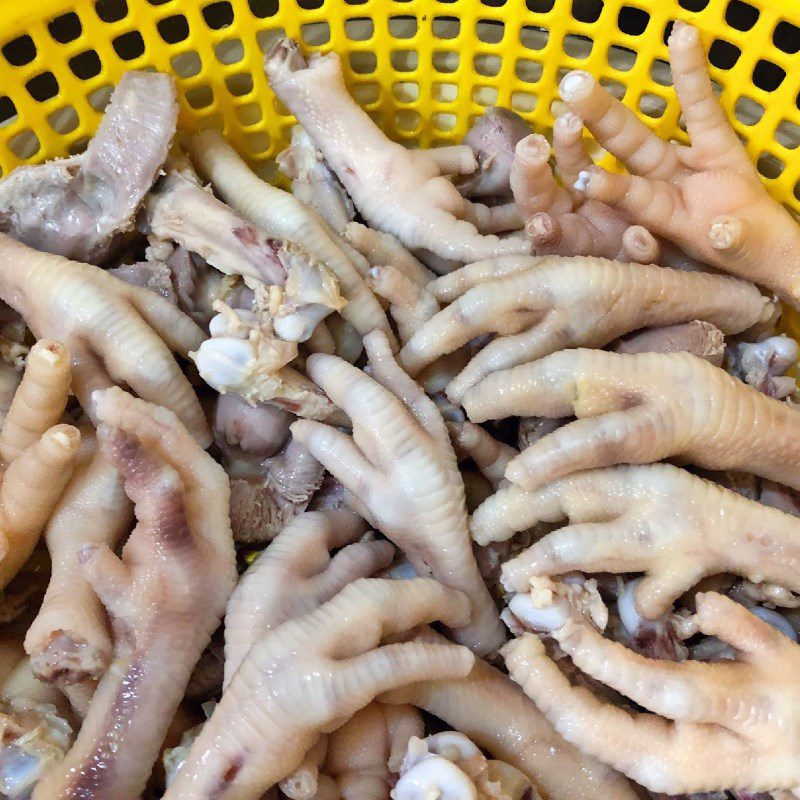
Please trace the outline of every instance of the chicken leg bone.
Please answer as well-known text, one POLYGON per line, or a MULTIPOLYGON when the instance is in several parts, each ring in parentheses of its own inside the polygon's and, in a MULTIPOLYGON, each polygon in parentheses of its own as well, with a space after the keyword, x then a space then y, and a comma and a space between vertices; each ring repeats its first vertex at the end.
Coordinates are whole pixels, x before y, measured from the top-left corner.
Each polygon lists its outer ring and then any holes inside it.
POLYGON ((536 362, 491 375, 465 393, 464 407, 473 422, 516 416, 579 417, 531 445, 507 465, 506 478, 527 490, 576 471, 622 463, 651 463, 674 455, 707 469, 746 471, 800 489, 800 479, 794 466, 800 458, 800 416, 793 407, 763 395, 705 361, 685 353, 649 353, 629 355, 579 349, 562 351, 536 362))
POLYGON ((310 614, 273 629, 251 649, 189 753, 163 800, 230 800, 257 800, 265 789, 284 778, 297 767, 320 733, 331 732, 382 692, 428 678, 456 678, 465 676, 473 666, 474 656, 464 647, 413 642, 378 646, 383 639, 435 619, 455 628, 463 626, 469 617, 469 603, 463 595, 427 578, 404 581, 361 579, 349 584, 342 592, 310 614))
POLYGON ((431 575, 446 585, 464 591, 470 598, 473 611, 466 629, 455 632, 457 639, 482 653, 493 652, 503 640, 503 632, 494 603, 479 574, 469 541, 463 484, 444 421, 432 400, 396 364, 385 336, 376 331, 364 339, 373 375, 370 376, 334 356, 314 355, 307 360, 307 373, 353 421, 353 436, 310 420, 299 420, 292 425, 293 435, 349 490, 353 508, 405 552, 419 575, 431 575))
POLYGON ((93 390, 107 388, 114 382, 125 383, 144 399, 170 408, 205 447, 211 440, 207 422, 194 391, 171 355, 171 349, 185 356, 200 345, 205 336, 195 323, 163 298, 148 290, 128 285, 95 267, 31 249, 0 233, 0 296, 20 312, 36 337, 52 337, 64 342, 72 357, 72 387, 84 407, 92 413, 90 397, 93 390))
POLYGON ((689 147, 661 141, 632 111, 625 107, 584 71, 569 72, 560 85, 561 97, 582 117, 595 138, 630 170, 630 175, 616 175, 594 166, 581 171, 574 186, 587 197, 611 205, 651 231, 674 242, 694 258, 769 287, 794 306, 800 304, 800 228, 785 209, 769 196, 748 154, 724 114, 707 73, 705 57, 697 28, 676 20, 668 41, 675 87, 692 143, 689 147))
POLYGON ((359 578, 369 577, 392 562, 394 549, 390 542, 360 541, 367 529, 366 524, 349 511, 307 512, 291 520, 243 575, 228 604, 225 623, 225 689, 253 645, 270 631, 287 621, 311 612, 340 592, 346 585, 359 578), (340 549, 336 556, 331 556, 329 550, 340 549))
POLYGON ((303 126, 343 185, 370 226, 395 235, 410 249, 423 248, 442 258, 469 261, 494 255, 527 252, 529 245, 518 238, 500 239, 495 236, 482 236, 473 223, 477 218, 476 207, 461 196, 445 175, 451 173, 474 172, 476 162, 469 148, 464 148, 464 158, 451 160, 436 151, 410 151, 388 140, 350 96, 345 87, 338 55, 334 53, 311 57, 307 62, 294 41, 282 38, 266 57, 265 67, 272 88, 303 126))
POLYGON ((533 268, 475 285, 418 328, 400 351, 400 361, 413 376, 435 359, 453 351, 478 336, 493 333, 499 336, 482 348, 446 389, 450 401, 459 403, 468 389, 493 372, 537 360, 559 349, 578 346, 600 347, 633 330, 701 319, 716 325, 725 333, 740 333, 771 313, 772 304, 751 285, 734 278, 584 257, 546 259, 533 268))
POLYGON ((228 519, 228 479, 221 467, 203 452, 172 412, 135 399, 116 387, 93 395, 103 455, 124 475, 126 491, 134 502, 138 523, 118 558, 106 544, 84 546, 79 556, 85 576, 107 609, 114 636, 114 660, 99 684, 78 737, 66 759, 37 785, 34 800, 105 796, 121 800, 137 800, 143 790, 172 716, 182 697, 193 668, 218 625, 236 577, 234 549, 228 519))
POLYGON ((570 619, 552 634, 559 646, 582 671, 653 713, 632 712, 600 700, 586 688, 573 686, 545 652, 543 643, 530 633, 507 644, 504 654, 509 672, 562 735, 585 752, 605 761, 651 791, 674 795, 723 790, 735 786, 757 791, 791 788, 800 783, 800 765, 796 757, 800 732, 800 704, 796 676, 800 663, 800 647, 757 616, 723 595, 710 592, 696 595, 697 621, 701 632, 731 644, 740 656, 736 662, 707 663, 658 661, 635 653, 617 643, 604 638, 586 621, 570 619))
POLYGON ((528 493, 514 485, 494 494, 475 513, 470 521, 473 534, 479 543, 502 540, 539 522, 569 521, 569 525, 550 533, 502 566, 501 580, 508 591, 527 592, 531 576, 552 576, 573 572, 646 573, 637 585, 634 596, 638 611, 651 620, 668 611, 675 600, 706 576, 730 572, 757 582, 770 581, 800 592, 800 521, 793 516, 763 505, 669 464, 638 466, 623 466, 570 475, 528 493))

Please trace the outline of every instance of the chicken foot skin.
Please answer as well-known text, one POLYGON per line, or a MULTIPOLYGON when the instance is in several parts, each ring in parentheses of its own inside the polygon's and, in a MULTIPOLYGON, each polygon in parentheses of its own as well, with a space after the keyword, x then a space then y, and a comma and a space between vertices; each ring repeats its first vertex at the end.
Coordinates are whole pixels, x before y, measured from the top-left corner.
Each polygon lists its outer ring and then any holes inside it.
MULTIPOLYGON (((457 171, 452 163, 443 164, 437 151, 410 151, 388 140, 350 96, 345 87, 338 54, 314 55, 307 61, 292 40, 281 39, 266 57, 265 67, 272 88, 312 138, 370 226, 395 235, 409 249, 425 249, 442 258, 468 261, 505 253, 526 253, 530 245, 519 239, 480 235, 476 227, 478 208, 462 197, 444 175, 457 171)), ((466 146, 463 150, 468 155, 467 174, 475 170, 475 158, 466 146)))
POLYGON ((706 576, 729 572, 759 582, 768 580, 800 593, 800 526, 796 517, 747 499, 724 487, 667 464, 607 468, 568 476, 529 493, 513 485, 491 496, 470 519, 473 536, 481 544, 504 539, 539 522, 569 521, 568 525, 546 535, 502 566, 501 579, 507 591, 526 592, 532 576, 565 574, 571 572, 645 572, 633 595, 639 612, 651 620, 668 611, 675 600, 706 576))
POLYGON ((670 240, 696 259, 768 287, 796 307, 800 302, 800 228, 787 211, 769 195, 759 175, 716 98, 706 69, 706 59, 697 29, 681 21, 676 21, 668 41, 674 83, 692 144, 688 147, 662 141, 646 125, 596 82, 590 74, 582 71, 567 73, 559 86, 562 98, 583 120, 596 139, 628 168, 630 174, 616 175, 594 166, 580 172, 574 188, 589 198, 610 204, 653 233, 670 240))
POLYGON ((105 796, 121 800, 137 800, 143 790, 173 714, 182 697, 193 668, 219 622, 236 577, 235 558, 228 517, 227 477, 221 467, 202 451, 173 413, 136 399, 116 388, 93 394, 103 455, 124 475, 126 492, 134 501, 138 522, 119 559, 107 545, 89 545, 79 553, 85 575, 109 613, 114 637, 114 660, 100 682, 75 744, 63 762, 41 781, 34 794, 35 800, 105 796))
POLYGON ((37 337, 52 337, 64 343, 72 357, 72 388, 84 408, 93 413, 90 397, 93 390, 107 388, 115 382, 125 383, 142 398, 171 409, 205 447, 212 441, 208 425, 195 393, 175 361, 170 349, 184 356, 201 345, 206 336, 194 322, 163 298, 148 290, 126 284, 96 267, 33 250, 0 233, 0 296, 17 310, 37 337))
POLYGON ((395 548, 387 541, 359 541, 367 531, 367 525, 350 511, 343 511, 306 512, 290 522, 243 575, 229 601, 225 621, 225 677, 223 685, 225 689, 249 651, 264 635, 284 622, 311 612, 343 590, 346 585, 359 578, 368 577, 391 564, 395 548), (340 551, 332 557, 329 552, 337 547, 340 551))
MULTIPOLYGON (((382 695, 380 701, 388 703, 410 703, 432 714, 466 735, 495 758, 503 760, 522 772, 548 797, 564 800, 593 800, 599 796, 614 800, 633 800, 637 797, 633 788, 623 776, 591 756, 585 754, 558 734, 542 713, 508 676, 481 660, 476 660, 475 666, 466 678, 434 681, 428 680, 382 695)), ((446 640, 429 628, 424 628, 418 636, 419 640, 433 643, 446 640)))
POLYGON ((710 592, 696 595, 697 618, 700 631, 732 645, 739 654, 736 662, 709 663, 660 661, 642 656, 604 637, 585 621, 570 620, 551 635, 579 669, 654 713, 631 712, 602 701, 585 688, 573 686, 545 653, 543 643, 530 633, 507 644, 503 655, 510 673, 560 733, 584 751, 613 766, 651 791, 674 795, 746 787, 753 792, 795 787, 800 781, 800 767, 796 756, 800 742, 800 712, 796 676, 800 661, 800 647, 764 621, 725 596, 710 592))
POLYGON ((463 406, 473 423, 515 416, 579 417, 529 446, 508 464, 506 478, 528 490, 573 472, 623 463, 645 464, 675 456, 707 469, 748 471, 794 488, 800 487, 800 479, 794 466, 800 458, 800 418, 793 407, 764 395, 703 360, 685 353, 649 353, 628 355, 581 349, 561 351, 535 362, 491 375, 466 392, 463 406))
POLYGON ((112 660, 113 648, 104 610, 99 599, 83 576, 78 554, 85 545, 104 544, 113 549, 130 527, 132 509, 117 470, 98 452, 90 462, 80 467, 67 487, 46 528, 45 537, 51 559, 51 577, 39 613, 26 633, 25 646, 35 673, 41 680, 63 686, 99 680, 112 660))
POLYGON ((31 555, 49 518, 72 474, 81 440, 80 431, 72 425, 59 424, 68 400, 70 381, 69 355, 64 347, 56 341, 41 340, 31 348, 24 374, 13 398, 0 435, 0 455, 2 459, 2 473, 0 480, 0 589, 6 587, 31 555))
POLYGON ((700 319, 712 323, 726 333, 739 333, 769 315, 772 305, 754 286, 734 278, 584 257, 547 259, 532 268, 473 286, 420 327, 400 351, 400 361, 413 376, 432 361, 482 335, 492 333, 499 336, 480 350, 447 388, 447 397, 458 404, 467 390, 490 373, 533 361, 563 348, 579 346, 602 347, 622 335, 638 329, 700 319))
MULTIPOLYGON (((517 144, 510 174, 511 184, 515 200, 527 219, 525 227, 537 254, 577 255, 594 256, 644 263, 655 263, 659 253, 658 241, 642 226, 632 225, 622 212, 603 203, 586 198, 557 184, 549 163, 551 145, 543 135, 533 133, 517 144)), ((566 113, 556 118, 553 128, 553 140, 557 165, 565 184, 571 187, 581 170, 592 165, 582 139, 583 121, 576 114, 566 113)))
POLYGON ((468 674, 475 660, 468 649, 456 645, 410 642, 378 646, 382 640, 436 619, 453 628, 464 626, 469 616, 469 603, 464 595, 427 578, 404 581, 361 579, 350 584, 337 596, 306 616, 287 622, 270 632, 251 649, 203 730, 163 800, 257 800, 263 791, 295 770, 320 733, 330 732, 381 693, 426 678, 458 678, 468 674))
POLYGON ((372 333, 364 339, 372 371, 372 377, 334 356, 314 355, 307 360, 308 374, 353 421, 353 437, 331 427, 305 419, 292 424, 292 434, 348 489, 350 506, 404 551, 419 575, 431 575, 446 585, 463 591, 470 597, 473 610, 469 626, 454 633, 458 641, 483 654, 496 650, 505 637, 492 599, 480 576, 471 548, 467 528, 464 487, 444 422, 435 404, 398 366, 381 331, 372 333))

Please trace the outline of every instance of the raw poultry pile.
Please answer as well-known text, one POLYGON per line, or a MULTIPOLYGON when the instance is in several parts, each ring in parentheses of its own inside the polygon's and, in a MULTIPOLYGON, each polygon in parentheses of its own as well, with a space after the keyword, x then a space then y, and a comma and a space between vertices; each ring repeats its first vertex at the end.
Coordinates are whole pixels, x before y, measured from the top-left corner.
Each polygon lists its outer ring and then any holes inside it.
POLYGON ((299 122, 278 161, 292 192, 262 182, 217 131, 178 136, 175 86, 167 74, 127 73, 118 84, 97 134, 82 156, 17 169, 0 183, 0 459, 0 581, 0 797, 42 800, 261 800, 579 800, 698 794, 747 800, 800 788, 800 413, 792 368, 798 345, 779 331, 782 307, 800 308, 800 226, 767 193, 714 95, 697 30, 676 22, 669 40, 673 77, 692 146, 663 142, 586 72, 569 72, 559 87, 565 106, 550 143, 512 112, 490 108, 460 145, 412 151, 389 141, 347 94, 336 54, 305 56, 293 41, 280 40, 264 61, 271 87, 299 122), (616 175, 591 164, 585 130, 629 169, 616 175))

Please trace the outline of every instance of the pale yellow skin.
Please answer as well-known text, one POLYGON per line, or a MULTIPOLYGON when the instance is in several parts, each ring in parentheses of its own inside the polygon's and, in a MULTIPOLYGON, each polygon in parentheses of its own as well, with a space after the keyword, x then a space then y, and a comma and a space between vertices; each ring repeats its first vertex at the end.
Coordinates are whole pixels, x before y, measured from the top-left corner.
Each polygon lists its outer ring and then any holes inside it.
POLYGON ((507 464, 520 453, 514 448, 493 438, 490 433, 480 426, 466 420, 465 422, 448 422, 447 426, 454 449, 459 459, 470 458, 474 461, 481 473, 491 484, 494 489, 508 484, 504 477, 507 464))
POLYGON ((668 42, 675 89, 682 108, 691 147, 663 141, 586 72, 570 72, 561 80, 560 94, 573 111, 581 117, 598 142, 622 162, 631 174, 618 175, 594 166, 582 172, 574 186, 587 197, 608 204, 657 235, 669 239, 695 259, 769 287, 794 306, 800 304, 800 228, 785 209, 770 197, 755 167, 720 106, 707 73, 705 54, 697 29, 676 20, 668 42))
POLYGON ((527 221, 525 227, 537 254, 588 255, 645 263, 655 263, 659 254, 658 242, 644 227, 632 225, 623 213, 600 202, 586 198, 571 190, 580 172, 592 164, 582 137, 583 121, 576 114, 566 113, 556 119, 553 126, 553 139, 556 161, 564 186, 557 183, 550 166, 550 143, 540 134, 529 135, 517 144, 510 174, 510 181, 515 201, 527 221))
POLYGON ((480 654, 496 650, 504 640, 504 632, 491 597, 477 569, 468 535, 464 487, 444 421, 434 403, 395 362, 385 336, 375 331, 364 339, 370 362, 371 376, 333 356, 313 355, 307 361, 307 373, 353 421, 353 437, 328 425, 301 419, 291 425, 294 439, 308 449, 348 490, 350 506, 404 551, 419 575, 431 575, 445 585, 465 592, 470 598, 473 610, 470 625, 454 633, 458 642, 467 644, 480 654))
POLYGON ((800 647, 765 622, 725 596, 709 592, 695 595, 699 631, 733 645, 738 654, 736 662, 707 663, 692 661, 677 663, 646 658, 603 636, 584 620, 570 620, 551 635, 579 669, 653 713, 632 712, 602 701, 586 688, 574 686, 546 654, 540 638, 528 633, 508 644, 503 653, 509 672, 560 733, 586 753, 605 761, 651 791, 672 794, 719 791, 735 786, 758 792, 792 788, 800 784, 800 763, 796 757, 800 743, 800 696, 796 677, 800 662, 800 647))
POLYGON ((382 692, 428 678, 459 678, 469 673, 475 660, 470 651, 457 645, 409 642, 379 646, 381 641, 437 619, 452 627, 463 626, 469 615, 469 604, 465 596, 430 579, 396 580, 361 579, 349 584, 341 593, 306 616, 284 623, 267 634, 251 649, 195 743, 164 800, 206 800, 257 800, 265 790, 295 770, 322 733, 329 733, 382 692))
POLYGON ((131 503, 125 494, 122 480, 115 468, 98 451, 91 461, 78 468, 53 512, 44 534, 51 560, 51 577, 39 613, 26 633, 25 646, 35 672, 44 680, 54 681, 62 687, 99 680, 114 656, 111 635, 102 604, 84 577, 78 556, 86 544, 103 544, 115 549, 122 536, 130 530, 133 512, 131 503))
POLYGON ((624 463, 649 463, 675 456, 707 469, 748 471, 795 488, 800 487, 800 477, 795 466, 800 460, 800 416, 793 407, 764 395, 703 360, 685 353, 648 353, 627 355, 581 349, 561 351, 535 362, 491 375, 466 392, 463 405, 472 422, 516 416, 579 417, 530 445, 509 463, 504 477, 528 490, 573 472, 624 463))
POLYGON ((76 742, 64 760, 39 782, 33 796, 37 800, 64 800, 82 796, 137 800, 144 788, 173 715, 182 698, 194 666, 219 623, 236 579, 235 556, 228 516, 228 479, 221 467, 201 448, 172 412, 132 397, 116 387, 92 394, 102 454, 124 476, 126 492, 133 501, 138 522, 118 558, 106 543, 84 546, 78 555, 84 576, 105 607, 113 630, 114 658, 97 687, 76 742))
MULTIPOLYGON (((341 293, 348 302, 341 314, 362 336, 376 328, 391 334, 390 325, 380 305, 368 288, 350 252, 345 252, 338 237, 314 210, 286 192, 259 179, 218 132, 209 130, 198 134, 187 142, 187 148, 197 169, 211 184, 220 197, 237 212, 271 236, 301 243, 307 252, 329 268, 336 277, 341 293)), ((363 272, 367 272, 368 266, 364 261, 363 272)))
POLYGON ((78 429, 70 425, 58 424, 65 410, 70 388, 70 372, 69 355, 62 344, 43 339, 31 348, 24 374, 12 401, 0 434, 0 456, 2 460, 2 474, 0 478, 0 588, 6 587, 32 553, 50 516, 71 476, 78 454, 81 438, 78 429))
POLYGON ((724 335, 722 331, 711 323, 699 320, 672 325, 647 329, 620 340, 611 348, 614 352, 623 353, 662 352, 687 352, 704 359, 717 366, 722 365, 725 350, 724 335))
MULTIPOLYGON (((726 333, 739 333, 767 316, 773 306, 751 284, 725 276, 684 272, 651 265, 631 264, 590 257, 550 258, 540 261, 532 267, 474 285, 419 328, 401 349, 399 359, 413 376, 435 359, 462 346, 475 337, 491 333, 499 335, 480 350, 446 388, 448 399, 459 404, 468 389, 493 372, 530 362, 567 347, 600 347, 631 331, 700 319, 713 324, 726 333)), ((436 296, 438 281, 429 287, 436 296)))
POLYGON ((171 350, 185 357, 199 347, 205 336, 197 325, 168 301, 151 291, 124 283, 97 267, 36 251, 0 233, 0 296, 20 313, 37 338, 54 337, 68 348, 72 361, 72 388, 84 407, 92 414, 91 391, 109 387, 115 382, 128 384, 140 397, 173 410, 194 436, 206 447, 211 441, 208 425, 194 391, 171 354, 171 350))
POLYGON ((243 575, 228 603, 225 620, 225 672, 224 687, 228 686, 236 671, 254 644, 268 632, 284 622, 310 612, 340 592, 346 585, 359 578, 368 577, 391 564, 395 548, 387 541, 359 541, 367 531, 367 525, 350 511, 307 512, 290 521, 243 575), (330 556, 330 550, 340 549, 335 556, 330 556))
POLYGON ((513 485, 500 489, 480 506, 470 519, 473 536, 481 544, 502 541, 541 522, 560 522, 566 519, 570 523, 546 535, 502 567, 501 580, 508 591, 527 592, 530 578, 539 575, 556 576, 574 571, 619 573, 645 572, 635 591, 636 606, 645 617, 654 618, 668 611, 675 600, 707 576, 730 572, 757 581, 768 581, 800 593, 800 519, 745 498, 734 492, 668 464, 621 466, 569 475, 530 492, 513 485))
MULTIPOLYGON (((509 677, 482 660, 478 660, 469 675, 459 680, 427 680, 382 696, 381 701, 395 703, 410 703, 434 715, 464 734, 495 758, 508 763, 526 775, 545 797, 561 800, 596 800, 599 796, 612 800, 634 800, 637 796, 631 784, 620 774, 574 746, 560 736, 537 707, 509 677)), ((434 642, 444 641, 442 637, 429 629, 424 629, 418 637, 423 641, 434 642)))

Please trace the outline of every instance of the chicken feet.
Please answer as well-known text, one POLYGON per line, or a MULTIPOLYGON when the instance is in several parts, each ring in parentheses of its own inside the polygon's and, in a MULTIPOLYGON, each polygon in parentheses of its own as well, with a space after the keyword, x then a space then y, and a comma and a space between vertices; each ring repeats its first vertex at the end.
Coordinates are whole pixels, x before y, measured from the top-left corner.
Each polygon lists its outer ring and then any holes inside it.
POLYGON ((624 107, 586 71, 569 72, 559 86, 562 97, 583 120, 596 139, 628 168, 631 174, 618 176, 597 167, 581 170, 574 187, 587 197, 613 206, 647 229, 674 242, 694 258, 769 287, 794 306, 800 305, 800 228, 787 211, 769 195, 745 149, 724 114, 707 73, 705 57, 697 28, 676 20, 668 41, 674 82, 692 144, 688 147, 662 141, 630 110, 624 107))
POLYGON ((800 592, 800 522, 795 517, 745 498, 736 493, 668 464, 609 468, 567 476, 530 493, 513 485, 494 494, 476 511, 471 520, 472 535, 482 544, 505 539, 540 522, 557 522, 567 519, 571 524, 548 534, 502 566, 501 580, 508 591, 526 592, 532 576, 565 574, 573 571, 622 573, 645 572, 633 593, 638 611, 651 620, 668 611, 675 600, 706 576, 727 572, 743 576, 755 582, 770 581, 800 592))
POLYGON ((307 373, 353 421, 353 438, 331 427, 305 419, 292 424, 292 434, 349 490, 351 506, 406 553, 418 575, 431 575, 445 585, 462 590, 470 597, 473 612, 468 627, 455 633, 456 639, 481 653, 493 652, 505 638, 494 603, 480 576, 469 542, 463 484, 444 421, 432 400, 398 366, 381 331, 364 338, 372 372, 370 376, 334 356, 314 355, 307 360, 307 373))
POLYGON ((800 488, 800 478, 795 467, 800 459, 800 416, 793 407, 763 395, 700 358, 684 353, 626 355, 581 349, 558 352, 536 362, 491 375, 466 392, 463 405, 472 422, 516 416, 579 417, 531 445, 507 465, 506 478, 527 490, 576 471, 625 463, 648 463, 675 456, 709 469, 751 472, 795 488, 800 488))
POLYGON ((464 627, 469 617, 469 603, 463 595, 426 578, 404 581, 361 579, 349 584, 341 593, 311 613, 273 629, 251 649, 192 748, 163 800, 257 800, 263 791, 295 770, 320 733, 331 732, 382 692, 424 679, 464 677, 473 666, 474 658, 468 649, 451 644, 428 644, 412 642, 379 646, 382 640, 436 619, 452 627, 464 627))
POLYGON ((106 544, 84 546, 79 557, 86 578, 108 611, 114 635, 114 661, 100 681, 75 744, 63 762, 39 783, 33 797, 37 800, 95 797, 135 800, 140 797, 172 717, 182 697, 193 668, 218 625, 236 578, 234 549, 228 519, 227 477, 221 467, 204 453, 172 412, 136 399, 116 388, 93 394, 101 451, 125 478, 125 490, 134 502, 138 521, 119 558, 106 544))
POLYGON ((601 701, 586 688, 573 686, 545 652, 543 643, 530 633, 507 644, 504 653, 509 672, 562 735, 584 751, 605 761, 651 791, 676 795, 744 787, 756 791, 791 788, 800 784, 800 764, 796 755, 800 746, 800 704, 796 676, 800 663, 800 647, 764 621, 725 596, 710 592, 696 595, 697 619, 700 631, 729 643, 740 653, 737 662, 705 663, 693 661, 678 663, 647 658, 605 638, 584 620, 570 619, 551 635, 579 669, 654 713, 632 712, 601 701))
POLYGON ((771 313, 772 305, 754 286, 734 278, 586 257, 559 258, 552 257, 527 270, 483 282, 466 291, 417 330, 400 351, 400 361, 413 376, 433 360, 460 347, 476 337, 491 333, 499 336, 481 349, 447 387, 447 396, 453 403, 459 404, 468 389, 493 372, 539 359, 560 349, 577 346, 600 347, 631 331, 699 319, 712 323, 726 333, 740 333, 771 313))
POLYGON ((501 239, 480 234, 476 225, 480 211, 491 212, 484 206, 476 206, 465 199, 445 176, 450 173, 469 174, 475 171, 476 163, 470 148, 443 148, 439 151, 411 151, 389 140, 354 101, 345 88, 339 57, 336 53, 311 56, 307 61, 294 41, 282 38, 266 57, 265 68, 273 89, 311 137, 370 226, 397 236, 410 249, 424 248, 441 258, 468 261, 506 253, 526 253, 530 246, 519 238, 501 239))

